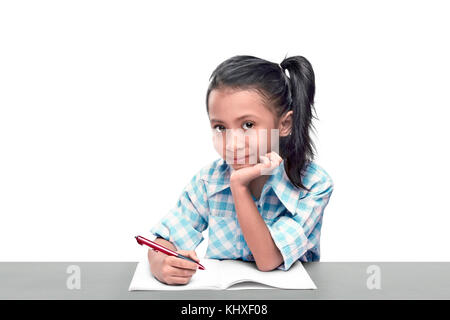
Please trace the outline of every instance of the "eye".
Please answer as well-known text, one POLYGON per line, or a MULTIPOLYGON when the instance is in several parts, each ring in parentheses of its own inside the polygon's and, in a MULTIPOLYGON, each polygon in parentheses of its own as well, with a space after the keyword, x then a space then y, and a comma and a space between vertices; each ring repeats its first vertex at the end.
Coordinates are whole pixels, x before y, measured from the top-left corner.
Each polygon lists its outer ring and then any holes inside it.
POLYGON ((248 122, 248 121, 243 124, 244 129, 250 129, 255 125, 251 122, 248 122), (249 128, 245 128, 246 124, 247 125, 251 126, 249 128))
POLYGON ((223 128, 225 128, 221 125, 215 125, 214 127, 213 125, 213 129, 220 133, 221 132, 223 131, 220 131, 224 129, 220 129, 223 128), (219 129, 220 126, 222 128, 219 129))

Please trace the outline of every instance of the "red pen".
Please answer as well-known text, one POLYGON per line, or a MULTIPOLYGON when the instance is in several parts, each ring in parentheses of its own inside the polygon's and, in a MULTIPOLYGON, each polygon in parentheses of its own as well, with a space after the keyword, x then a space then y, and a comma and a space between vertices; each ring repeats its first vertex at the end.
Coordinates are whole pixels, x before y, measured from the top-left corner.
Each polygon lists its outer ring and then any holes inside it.
POLYGON ((159 251, 167 255, 172 256, 173 256, 193 262, 197 264, 198 264, 200 270, 205 270, 204 266, 194 260, 190 258, 180 254, 155 242, 145 238, 141 236, 136 236, 136 241, 137 239, 138 244, 143 245, 143 244, 151 248, 156 251, 159 251))

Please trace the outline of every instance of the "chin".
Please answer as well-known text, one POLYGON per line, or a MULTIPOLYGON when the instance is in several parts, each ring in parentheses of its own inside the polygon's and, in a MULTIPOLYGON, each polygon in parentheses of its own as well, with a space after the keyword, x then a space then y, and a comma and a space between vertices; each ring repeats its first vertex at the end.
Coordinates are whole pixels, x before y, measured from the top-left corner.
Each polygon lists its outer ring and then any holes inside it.
POLYGON ((245 167, 249 167, 252 165, 248 164, 231 164, 231 165, 235 170, 240 169, 245 167))

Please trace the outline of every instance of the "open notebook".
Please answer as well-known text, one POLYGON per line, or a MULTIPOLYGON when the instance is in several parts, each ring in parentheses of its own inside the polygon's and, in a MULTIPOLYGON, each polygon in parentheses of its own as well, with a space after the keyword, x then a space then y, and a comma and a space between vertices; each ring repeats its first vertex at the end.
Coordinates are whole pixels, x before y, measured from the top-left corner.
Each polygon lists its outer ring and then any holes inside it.
POLYGON ((288 289, 317 289, 317 288, 300 261, 296 261, 288 271, 278 270, 274 270, 267 272, 258 271, 254 262, 248 262, 240 260, 225 260, 207 259, 203 258, 200 262, 205 268, 205 270, 197 270, 187 285, 168 285, 163 283, 158 280, 151 274, 148 260, 146 259, 138 263, 135 273, 129 287, 129 291, 144 290, 220 290, 228 289, 232 290, 245 289, 271 289, 275 288, 288 289))

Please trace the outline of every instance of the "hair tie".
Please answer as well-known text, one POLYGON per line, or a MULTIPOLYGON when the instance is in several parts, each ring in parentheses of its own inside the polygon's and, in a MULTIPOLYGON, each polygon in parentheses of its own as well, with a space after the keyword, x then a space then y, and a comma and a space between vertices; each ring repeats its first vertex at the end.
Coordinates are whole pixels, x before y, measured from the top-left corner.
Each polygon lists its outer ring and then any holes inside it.
POLYGON ((290 79, 290 75, 288 70, 287 69, 283 69, 283 68, 280 63, 278 64, 281 70, 286 76, 289 80, 290 79))

